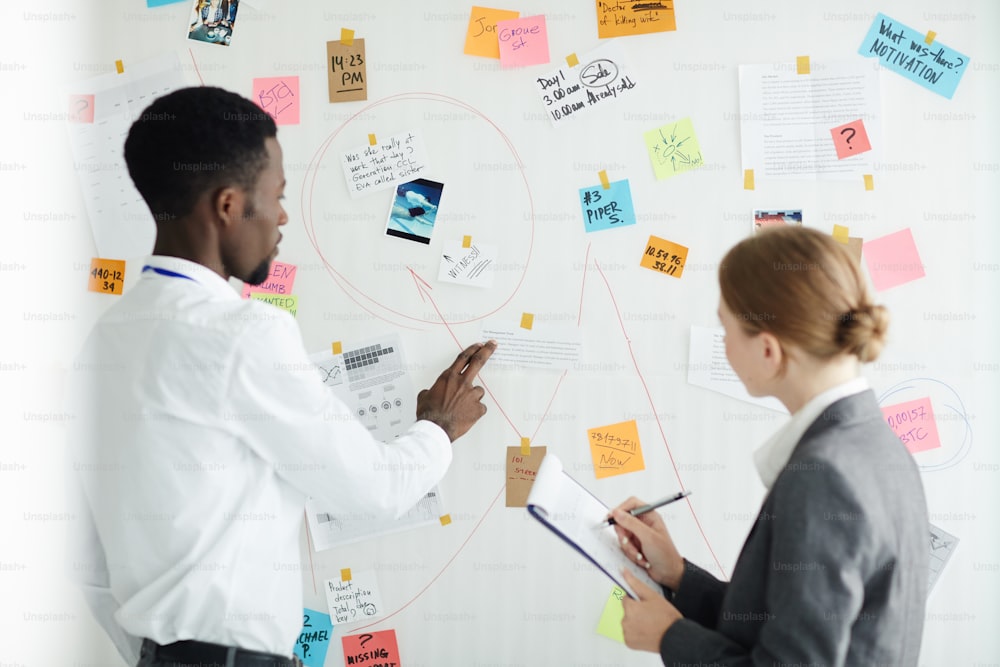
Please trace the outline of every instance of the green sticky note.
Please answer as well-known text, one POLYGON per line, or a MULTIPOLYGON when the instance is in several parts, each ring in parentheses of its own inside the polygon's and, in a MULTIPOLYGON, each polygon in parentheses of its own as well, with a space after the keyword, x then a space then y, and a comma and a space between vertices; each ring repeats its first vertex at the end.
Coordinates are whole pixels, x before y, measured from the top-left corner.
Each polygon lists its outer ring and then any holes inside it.
POLYGON ((261 292, 251 292, 250 297, 252 299, 262 301, 283 309, 287 311, 294 316, 297 314, 297 295, 274 294, 261 292))
POLYGON ((646 132, 643 136, 657 180, 662 180, 684 172, 692 170, 704 165, 700 145, 689 117, 646 132))
POLYGON ((626 594, 622 588, 615 586, 612 591, 605 605, 597 627, 597 633, 605 636, 624 644, 623 632, 621 624, 624 616, 624 611, 622 600, 626 594))

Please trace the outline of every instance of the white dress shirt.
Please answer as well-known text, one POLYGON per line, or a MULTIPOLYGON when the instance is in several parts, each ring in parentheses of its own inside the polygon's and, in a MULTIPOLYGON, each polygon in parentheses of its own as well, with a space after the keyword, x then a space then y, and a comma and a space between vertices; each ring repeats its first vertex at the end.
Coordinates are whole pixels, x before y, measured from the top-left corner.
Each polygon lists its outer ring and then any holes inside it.
POLYGON ((830 405, 839 400, 866 390, 870 387, 865 377, 857 377, 820 393, 799 409, 783 427, 754 452, 754 461, 760 477, 765 487, 769 490, 789 460, 796 446, 809 427, 830 405))
POLYGON ((438 425, 420 420, 392 444, 378 443, 346 406, 324 387, 305 350, 296 321, 287 313, 255 300, 241 300, 227 281, 204 266, 179 258, 151 256, 139 281, 97 323, 71 373, 71 405, 80 423, 69 448, 84 497, 77 543, 84 553, 73 557, 75 572, 96 615, 129 663, 135 664, 138 638, 147 637, 161 644, 194 639, 290 656, 303 621, 299 542, 305 499, 310 495, 333 513, 372 513, 395 517, 405 512, 443 477, 451 461, 450 439, 438 425))

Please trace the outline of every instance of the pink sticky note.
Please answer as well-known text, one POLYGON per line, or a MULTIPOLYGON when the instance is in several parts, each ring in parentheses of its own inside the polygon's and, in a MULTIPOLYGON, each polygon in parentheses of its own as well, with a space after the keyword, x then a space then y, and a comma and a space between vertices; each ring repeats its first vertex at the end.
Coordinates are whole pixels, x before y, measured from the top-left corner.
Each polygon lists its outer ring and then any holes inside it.
POLYGON ((882 408, 883 414, 888 424, 911 453, 933 449, 941 447, 939 436, 931 405, 930 399, 926 397, 882 408))
POLYGON ((242 298, 249 298, 251 293, 261 293, 291 295, 297 270, 297 266, 273 261, 270 272, 266 280, 259 285, 255 286, 244 284, 242 292, 242 298))
POLYGON ((875 289, 881 291, 923 277, 925 272, 910 229, 906 228, 898 232, 866 242, 863 246, 863 255, 875 289))
POLYGON ((838 159, 843 159, 872 150, 862 119, 857 120, 829 130, 832 136, 838 159))
POLYGON ((282 77, 256 78, 253 81, 253 101, 273 118, 278 125, 299 124, 300 99, 299 94, 299 76, 286 76, 282 77))
POLYGON ((94 123, 94 106, 95 96, 92 94, 84 95, 69 95, 69 107, 68 118, 69 122, 84 123, 94 123))
POLYGON ((496 27, 500 53, 501 66, 506 68, 548 63, 550 61, 548 45, 546 24, 544 15, 538 15, 507 20, 497 22, 496 27))

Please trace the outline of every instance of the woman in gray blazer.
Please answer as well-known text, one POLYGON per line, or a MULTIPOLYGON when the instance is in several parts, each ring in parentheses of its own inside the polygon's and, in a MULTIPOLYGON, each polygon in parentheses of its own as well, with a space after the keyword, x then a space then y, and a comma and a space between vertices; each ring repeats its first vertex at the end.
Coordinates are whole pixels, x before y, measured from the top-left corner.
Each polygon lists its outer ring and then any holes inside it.
POLYGON ((929 548, 927 508, 918 469, 906 448, 886 424, 873 393, 859 372, 861 363, 875 360, 882 347, 889 319, 884 307, 872 303, 857 263, 832 237, 804 227, 782 227, 759 232, 732 248, 721 263, 719 316, 725 330, 727 359, 752 396, 777 396, 793 417, 753 455, 768 493, 727 583, 681 557, 662 520, 654 511, 634 518, 626 511, 644 503, 633 497, 612 511, 624 552, 647 570, 664 591, 653 591, 625 573, 639 600, 624 600, 623 638, 630 648, 659 652, 665 665, 812 665, 917 665, 927 590, 929 548))

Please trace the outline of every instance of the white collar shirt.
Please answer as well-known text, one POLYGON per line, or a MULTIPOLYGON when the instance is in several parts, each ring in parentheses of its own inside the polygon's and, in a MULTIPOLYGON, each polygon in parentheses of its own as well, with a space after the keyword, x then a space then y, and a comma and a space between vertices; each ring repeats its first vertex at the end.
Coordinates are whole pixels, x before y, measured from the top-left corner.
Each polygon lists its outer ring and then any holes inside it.
POLYGON ((784 426, 754 452, 754 461, 760 477, 765 487, 769 490, 789 460, 796 446, 811 424, 821 415, 824 410, 838 400, 868 390, 869 384, 865 377, 857 377, 827 390, 814 397, 798 410, 784 426))
POLYGON ((401 516, 443 477, 453 456, 448 436, 435 424, 420 420, 392 444, 378 443, 347 407, 324 387, 306 352, 294 317, 270 305, 240 298, 227 281, 206 267, 180 258, 152 256, 137 283, 98 320, 71 372, 70 405, 81 421, 69 448, 83 499, 77 578, 96 616, 131 665, 139 637, 165 644, 192 639, 290 656, 303 622, 299 543, 305 501, 310 495, 331 512, 401 516))

